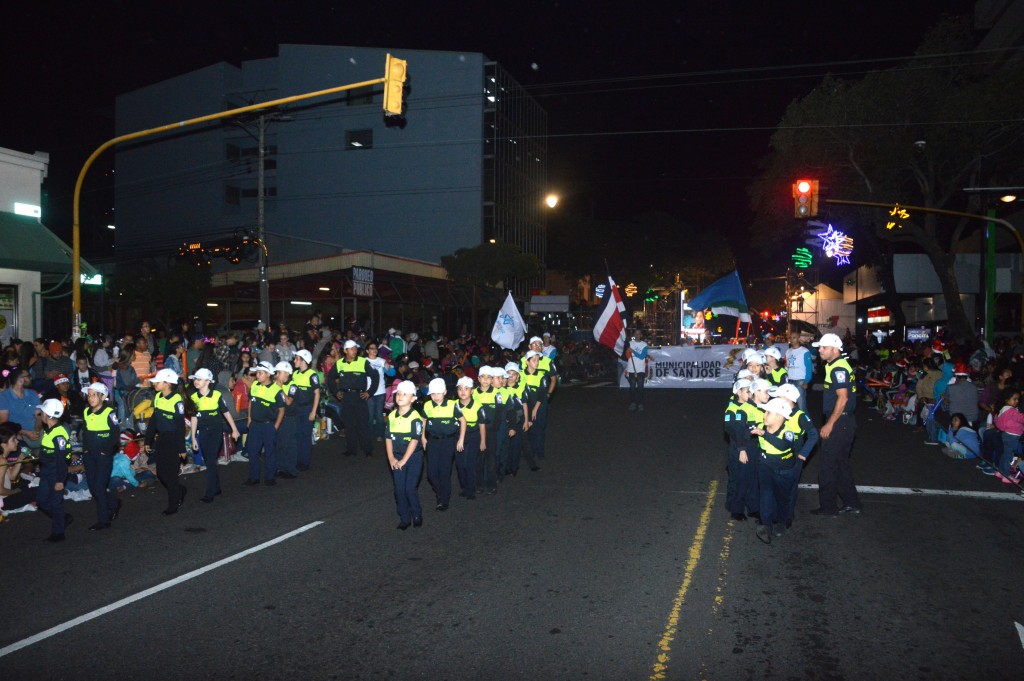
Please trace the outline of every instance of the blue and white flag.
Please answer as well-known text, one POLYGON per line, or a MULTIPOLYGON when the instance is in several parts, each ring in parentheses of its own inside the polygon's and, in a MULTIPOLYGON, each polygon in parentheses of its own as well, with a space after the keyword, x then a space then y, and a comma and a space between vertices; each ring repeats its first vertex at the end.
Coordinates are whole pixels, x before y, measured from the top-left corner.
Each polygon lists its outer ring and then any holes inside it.
POLYGON ((527 328, 510 291, 498 315, 491 333, 491 339, 501 347, 507 349, 514 349, 520 345, 525 338, 527 328))
POLYGON ((697 310, 709 309, 716 314, 734 316, 745 322, 750 323, 751 319, 737 270, 716 281, 704 289, 688 303, 691 308, 697 310))

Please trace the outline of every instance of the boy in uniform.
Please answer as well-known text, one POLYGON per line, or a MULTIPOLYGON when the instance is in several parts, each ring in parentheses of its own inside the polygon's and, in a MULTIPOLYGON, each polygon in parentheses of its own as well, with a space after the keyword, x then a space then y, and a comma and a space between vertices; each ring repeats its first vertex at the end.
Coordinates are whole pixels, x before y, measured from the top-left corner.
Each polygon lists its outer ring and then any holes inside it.
POLYGON ((427 474, 428 480, 435 494, 437 511, 446 511, 449 507, 452 488, 451 479, 452 468, 455 455, 456 439, 465 420, 455 414, 455 400, 447 398, 446 384, 442 378, 434 378, 428 385, 429 401, 424 405, 423 410, 426 420, 422 440, 422 445, 427 454, 427 474))
POLYGON ((759 507, 759 501, 757 491, 757 448, 751 435, 751 429, 763 424, 760 410, 749 406, 751 381, 744 379, 734 382, 733 392, 725 411, 725 430, 729 440, 727 459, 728 480, 726 506, 733 519, 739 521, 747 520, 747 512, 756 513, 759 507))
POLYGON ((753 431, 758 437, 761 449, 761 457, 758 470, 760 490, 760 505, 761 525, 757 528, 756 535, 763 543, 770 544, 773 538, 783 534, 782 522, 793 494, 793 488, 798 484, 801 468, 794 447, 797 435, 786 427, 786 420, 792 415, 792 409, 783 398, 774 398, 765 405, 764 427, 753 431))
POLYGON ((65 426, 59 422, 64 412, 63 404, 57 399, 49 399, 44 401, 40 407, 43 431, 41 439, 39 458, 39 483, 36 500, 38 509, 51 518, 51 534, 44 540, 53 543, 65 541, 65 528, 74 520, 70 514, 65 514, 63 506, 64 483, 67 476, 68 462, 72 454, 69 434, 65 426))
POLYGON ((423 466, 423 450, 421 444, 423 436, 423 417, 414 407, 417 386, 410 381, 402 381, 395 389, 396 408, 389 414, 385 426, 385 449, 392 473, 396 503, 400 521, 397 529, 405 531, 411 523, 415 528, 423 525, 422 510, 417 489, 423 466))

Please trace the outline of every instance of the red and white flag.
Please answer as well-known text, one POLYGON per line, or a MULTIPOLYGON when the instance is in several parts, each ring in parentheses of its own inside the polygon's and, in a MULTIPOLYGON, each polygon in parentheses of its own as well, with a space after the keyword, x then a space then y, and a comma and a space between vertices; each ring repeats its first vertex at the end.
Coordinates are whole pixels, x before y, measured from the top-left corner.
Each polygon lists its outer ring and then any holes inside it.
POLYGON ((626 336, 624 316, 625 309, 619 290, 609 275, 607 289, 602 306, 596 311, 593 327, 594 338, 597 342, 614 350, 617 356, 622 356, 625 346, 626 336))

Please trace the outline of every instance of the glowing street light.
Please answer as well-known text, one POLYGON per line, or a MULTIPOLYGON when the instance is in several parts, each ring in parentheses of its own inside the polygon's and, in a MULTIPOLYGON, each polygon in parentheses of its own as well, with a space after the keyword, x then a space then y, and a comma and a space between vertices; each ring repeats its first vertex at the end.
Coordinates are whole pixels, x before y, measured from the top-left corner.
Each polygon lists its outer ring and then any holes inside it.
POLYGON ((546 205, 550 208, 555 208, 559 201, 560 197, 555 194, 549 194, 545 200, 546 205))

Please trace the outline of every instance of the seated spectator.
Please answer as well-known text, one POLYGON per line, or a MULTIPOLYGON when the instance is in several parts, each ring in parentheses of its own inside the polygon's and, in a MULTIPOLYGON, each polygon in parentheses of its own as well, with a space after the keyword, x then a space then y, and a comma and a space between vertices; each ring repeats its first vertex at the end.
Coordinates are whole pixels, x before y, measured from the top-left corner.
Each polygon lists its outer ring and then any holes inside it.
POLYGON ((73 391, 69 377, 60 373, 54 380, 53 385, 42 397, 42 401, 49 399, 56 399, 62 403, 64 410, 60 419, 60 423, 69 424, 75 420, 81 419, 85 408, 85 401, 80 391, 73 391))
POLYGON ((958 413, 952 415, 950 420, 951 424, 946 435, 946 443, 942 450, 949 457, 957 459, 971 459, 979 456, 981 444, 978 432, 971 428, 964 415, 958 413))
MULTIPOLYGON (((19 424, 8 421, 0 425, 0 465, 3 465, 0 486, 0 510, 10 511, 35 502, 36 489, 29 486, 28 481, 23 479, 21 473, 28 460, 26 456, 22 454, 19 436, 21 429, 19 424)), ((4 517, 0 515, 0 522, 4 522, 4 517)))
POLYGON ((141 385, 145 387, 149 387, 149 380, 154 373, 153 368, 152 356, 148 349, 148 344, 146 339, 140 337, 135 341, 134 348, 134 352, 131 364, 141 385))

